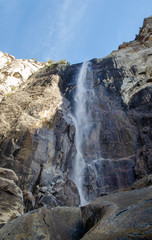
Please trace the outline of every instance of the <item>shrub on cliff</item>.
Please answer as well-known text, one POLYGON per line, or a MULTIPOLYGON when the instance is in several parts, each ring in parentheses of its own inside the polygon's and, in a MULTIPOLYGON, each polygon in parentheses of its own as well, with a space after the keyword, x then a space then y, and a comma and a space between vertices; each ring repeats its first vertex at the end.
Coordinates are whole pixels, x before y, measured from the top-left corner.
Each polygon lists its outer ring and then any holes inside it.
POLYGON ((51 67, 51 69, 52 69, 56 67, 61 64, 71 65, 70 64, 70 63, 63 59, 61 60, 57 61, 59 62, 54 62, 54 60, 49 60, 48 63, 46 70, 47 71, 49 71, 51 67))
POLYGON ((68 64, 70 63, 65 60, 61 60, 56 63, 58 64, 68 64))
POLYGON ((54 62, 55 61, 50 59, 48 62, 48 66, 51 66, 54 62))

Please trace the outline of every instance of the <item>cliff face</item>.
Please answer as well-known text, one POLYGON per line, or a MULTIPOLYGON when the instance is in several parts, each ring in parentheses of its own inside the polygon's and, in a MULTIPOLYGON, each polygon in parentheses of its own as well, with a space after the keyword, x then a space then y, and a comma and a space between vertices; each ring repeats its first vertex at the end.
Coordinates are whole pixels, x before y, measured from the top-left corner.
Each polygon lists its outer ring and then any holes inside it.
MULTIPOLYGON (((1 95, 0 120, 0 167, 12 169, 17 175, 19 180, 18 185, 22 189, 24 196, 25 212, 44 205, 53 206, 68 206, 79 205, 79 194, 72 177, 76 151, 75 142, 75 128, 71 116, 75 106, 75 102, 74 98, 76 89, 77 77, 81 64, 70 65, 66 64, 54 64, 49 67, 31 60, 16 60, 9 55, 1 53, 0 66, 1 95)), ((151 173, 152 169, 152 94, 152 17, 145 19, 143 26, 133 42, 121 44, 118 51, 114 51, 108 56, 102 59, 96 59, 90 60, 90 67, 93 77, 93 81, 92 88, 95 94, 92 103, 86 107, 91 108, 92 121, 88 140, 88 144, 84 144, 83 148, 85 155, 86 167, 84 173, 84 181, 83 186, 87 199, 91 200, 102 195, 107 194, 126 189, 130 189, 135 181, 151 173)))
POLYGON ((10 92, 14 92, 20 87, 22 87, 23 83, 25 87, 25 84, 26 80, 35 72, 46 65, 45 63, 41 63, 34 60, 18 59, 14 59, 16 58, 6 53, 2 53, 0 50, 0 102, 5 95, 9 96, 12 93, 10 92))

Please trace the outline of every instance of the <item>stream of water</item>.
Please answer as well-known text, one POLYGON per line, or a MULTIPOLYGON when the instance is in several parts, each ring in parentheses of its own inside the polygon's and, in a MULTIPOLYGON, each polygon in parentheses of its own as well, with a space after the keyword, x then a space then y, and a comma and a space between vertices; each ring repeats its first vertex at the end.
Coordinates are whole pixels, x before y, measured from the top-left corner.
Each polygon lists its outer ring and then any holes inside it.
POLYGON ((85 156, 84 146, 87 145, 88 139, 89 129, 90 129, 89 125, 91 116, 88 107, 88 102, 93 95, 94 94, 93 89, 90 85, 92 84, 93 77, 89 67, 90 63, 88 62, 84 62, 79 72, 77 79, 77 85, 75 97, 75 111, 72 117, 75 127, 76 131, 75 136, 75 140, 76 152, 74 168, 73 177, 75 183, 79 192, 80 198, 80 206, 84 205, 88 203, 86 194, 84 188, 84 173, 86 165, 84 158, 85 156))

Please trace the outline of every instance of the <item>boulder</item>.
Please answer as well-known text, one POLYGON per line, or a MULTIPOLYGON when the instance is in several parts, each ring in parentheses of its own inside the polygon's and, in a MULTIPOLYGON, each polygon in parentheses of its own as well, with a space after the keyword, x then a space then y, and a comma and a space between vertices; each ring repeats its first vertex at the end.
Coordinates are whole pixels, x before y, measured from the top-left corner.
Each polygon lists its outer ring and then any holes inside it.
POLYGON ((47 205, 52 207, 59 206, 79 206, 80 202, 78 191, 75 184, 70 180, 67 180, 65 183, 63 180, 59 179, 57 181, 52 183, 52 186, 48 187, 44 187, 37 189, 35 195, 37 199, 38 204, 38 207, 43 206, 47 206, 47 205), (38 192, 38 197, 37 195, 38 192))
POLYGON ((150 186, 151 184, 152 186, 152 174, 148 175, 146 175, 146 176, 134 182, 133 186, 132 184, 132 189, 138 189, 150 186))
POLYGON ((83 221, 84 221, 85 230, 88 231, 82 239, 85 240, 109 240, 114 239, 112 240, 117 240, 126 239, 124 240, 137 239, 139 240, 144 239, 152 239, 152 224, 151 226, 152 218, 152 189, 151 187, 145 188, 138 190, 129 191, 113 194, 99 198, 93 202, 89 205, 81 208, 82 212, 83 221))
POLYGON ((59 240, 77 240, 82 237, 84 233, 84 229, 81 217, 81 213, 79 208, 58 207, 53 209, 45 208, 41 208, 37 210, 28 213, 23 216, 16 219, 5 225, 0 231, 0 235, 1 239, 10 240, 21 240, 25 239, 32 240, 59 240))

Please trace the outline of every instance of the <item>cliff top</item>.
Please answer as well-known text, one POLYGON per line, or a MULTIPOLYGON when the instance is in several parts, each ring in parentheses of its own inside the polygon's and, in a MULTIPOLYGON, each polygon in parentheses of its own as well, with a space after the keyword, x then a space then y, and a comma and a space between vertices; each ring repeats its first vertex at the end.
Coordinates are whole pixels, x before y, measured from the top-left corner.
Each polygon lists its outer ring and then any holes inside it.
POLYGON ((134 41, 126 42, 125 42, 119 46, 119 49, 127 48, 128 47, 132 47, 137 50, 141 48, 142 47, 152 47, 152 16, 149 17, 144 19, 143 25, 144 26, 140 27, 139 34, 135 37, 134 41))

